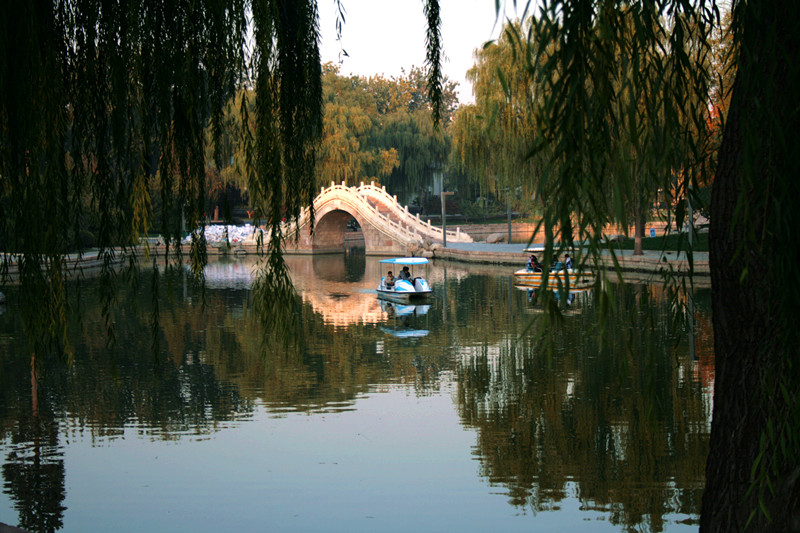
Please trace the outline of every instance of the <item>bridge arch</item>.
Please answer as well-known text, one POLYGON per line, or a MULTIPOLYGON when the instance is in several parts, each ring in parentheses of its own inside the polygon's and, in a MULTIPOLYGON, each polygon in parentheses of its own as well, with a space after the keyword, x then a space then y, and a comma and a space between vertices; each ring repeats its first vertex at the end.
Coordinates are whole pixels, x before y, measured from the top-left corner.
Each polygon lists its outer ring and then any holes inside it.
MULTIPOLYGON (((359 218, 348 211, 343 209, 334 209, 322 214, 317 214, 315 224, 314 234, 312 240, 312 250, 316 253, 322 253, 337 252, 344 249, 348 246, 346 241, 349 230, 350 223, 353 219, 362 229, 363 236, 363 222, 359 218)), ((364 237, 364 247, 367 248, 366 234, 364 237)))
MULTIPOLYGON (((314 233, 310 232, 309 210, 304 210, 296 227, 285 228, 291 233, 299 237, 287 245, 287 250, 308 253, 327 253, 343 251, 348 222, 354 218, 362 229, 366 254, 406 254, 427 242, 434 243, 443 241, 442 228, 431 225, 429 221, 422 221, 418 215, 411 215, 407 207, 399 204, 396 197, 388 194, 384 187, 378 187, 371 183, 366 186, 363 182, 357 187, 349 187, 343 184, 331 183, 330 187, 322 188, 319 195, 314 199, 315 223, 314 233)), ((471 238, 458 230, 447 232, 447 242, 472 242, 471 238)))

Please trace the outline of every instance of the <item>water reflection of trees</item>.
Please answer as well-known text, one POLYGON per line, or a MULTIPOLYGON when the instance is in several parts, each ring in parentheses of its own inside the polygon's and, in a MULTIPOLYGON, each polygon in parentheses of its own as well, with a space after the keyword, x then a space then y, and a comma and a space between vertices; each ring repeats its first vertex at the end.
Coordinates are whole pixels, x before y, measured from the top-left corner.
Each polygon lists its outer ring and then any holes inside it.
MULTIPOLYGON (((440 381, 455 376, 457 408, 465 424, 475 428, 482 473, 493 484, 506 486, 511 504, 536 511, 553 507, 574 489, 586 507, 608 511, 615 522, 631 526, 647 522, 658 532, 665 512, 698 513, 710 409, 701 388, 708 385, 708 364, 695 374, 683 348, 663 325, 671 310, 647 289, 620 292, 604 342, 593 325, 595 311, 589 301, 548 336, 555 349, 548 356, 539 340, 524 332, 531 317, 525 295, 513 288, 510 279, 495 274, 473 275, 447 268, 435 273, 437 289, 431 312, 414 320, 430 333, 422 339, 403 339, 384 334, 374 322, 331 323, 316 305, 325 301, 298 297, 299 343, 290 348, 278 343, 264 343, 265 332, 253 312, 252 293, 244 288, 196 287, 180 269, 165 273, 156 297, 144 272, 137 289, 121 289, 112 315, 117 343, 108 347, 100 302, 92 298, 91 284, 83 289, 82 316, 71 325, 76 357, 72 367, 56 363, 42 366, 38 409, 31 408, 30 360, 11 316, 3 316, 0 342, 0 438, 9 443, 3 469, 4 489, 18 505, 21 523, 35 532, 60 528, 64 497, 64 467, 58 435, 79 429, 95 438, 115 438, 131 425, 153 440, 207 435, 225 422, 248 416, 261 403, 277 415, 286 410, 316 412, 352 409, 357 397, 394 383, 406 383, 421 395, 438 392, 440 381), (151 309, 155 297, 159 309, 155 331, 151 309)), ((354 294, 352 298, 375 299, 373 294, 354 294)))
MULTIPOLYGON (((62 527, 65 495, 65 468, 63 454, 59 445, 59 424, 51 415, 53 398, 46 394, 36 412, 30 408, 29 395, 23 395, 21 403, 19 391, 12 383, 30 383, 28 371, 17 372, 6 357, 0 357, 0 440, 8 441, 7 452, 2 465, 3 491, 9 495, 18 513, 18 523, 24 529, 37 532, 54 531, 62 527)), ((0 344, 0 349, 8 346, 0 344)))
MULTIPOLYGON (((9 495, 18 513, 18 522, 21 527, 31 531, 54 531, 63 526, 65 490, 65 468, 63 454, 60 444, 60 423, 54 413, 61 412, 59 404, 63 396, 53 387, 42 388, 38 401, 32 401, 31 392, 32 387, 30 361, 22 341, 0 328, 0 442, 4 442, 5 455, 2 466, 3 491, 9 495)), ((65 375, 64 366, 57 361, 42 361, 43 365, 39 372, 41 381, 47 383, 63 383, 65 375)), ((19 316, 11 314, 3 318, 5 324, 19 322, 19 316)))
POLYGON ((710 405, 704 401, 703 380, 692 380, 692 362, 684 345, 663 327, 671 312, 668 302, 654 296, 649 288, 618 289, 609 327, 613 335, 599 336, 591 303, 548 333, 549 338, 538 339, 532 335, 476 346, 464 351, 458 369, 458 407, 464 422, 478 429, 478 448, 483 474, 494 484, 507 486, 510 503, 536 512, 552 508, 573 489, 585 508, 609 511, 612 522, 630 528, 646 524, 653 531, 662 531, 664 515, 674 513, 698 514, 702 490, 710 420, 710 405), (552 342, 553 352, 545 351, 545 342, 552 342))

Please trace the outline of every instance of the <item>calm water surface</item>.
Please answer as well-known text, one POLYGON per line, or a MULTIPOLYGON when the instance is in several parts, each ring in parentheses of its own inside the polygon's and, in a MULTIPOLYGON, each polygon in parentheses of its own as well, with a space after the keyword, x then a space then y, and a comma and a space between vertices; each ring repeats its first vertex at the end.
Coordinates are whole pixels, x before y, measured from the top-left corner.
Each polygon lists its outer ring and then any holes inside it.
POLYGON ((436 263, 427 272, 436 294, 427 307, 382 306, 373 291, 380 271, 376 258, 348 255, 289 259, 299 296, 299 349, 288 348, 265 335, 252 303, 252 260, 219 261, 208 266, 205 292, 176 270, 158 275, 159 297, 153 298, 153 272, 140 272, 138 288, 121 290, 113 311, 115 344, 108 347, 97 287, 90 281, 81 288, 79 320, 73 324, 74 364, 48 360, 40 372, 36 399, 32 395, 30 361, 11 291, 9 304, 0 316, 0 521, 35 531, 635 531, 695 531, 697 526, 710 421, 713 374, 708 293, 695 293, 693 351, 686 328, 658 286, 617 287, 605 339, 594 325, 597 306, 592 294, 578 295, 561 324, 536 337, 542 311, 510 283, 514 268, 436 263))

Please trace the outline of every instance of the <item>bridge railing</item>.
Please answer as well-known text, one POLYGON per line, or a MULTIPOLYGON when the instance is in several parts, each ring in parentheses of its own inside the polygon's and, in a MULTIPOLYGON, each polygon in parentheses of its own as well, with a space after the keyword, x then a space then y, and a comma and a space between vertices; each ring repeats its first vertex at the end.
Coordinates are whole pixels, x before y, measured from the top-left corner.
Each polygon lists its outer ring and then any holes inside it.
MULTIPOLYGON (((400 239, 411 243, 415 240, 423 240, 427 238, 438 240, 442 239, 442 229, 431 225, 430 220, 423 222, 418 215, 411 215, 406 207, 401 205, 397 200, 396 196, 390 195, 386 192, 385 187, 376 187, 372 181, 368 186, 362 182, 359 187, 349 187, 343 181, 340 185, 332 182, 330 186, 321 188, 320 193, 315 200, 315 208, 321 208, 324 203, 328 201, 330 195, 339 195, 339 199, 346 201, 363 216, 375 225, 395 234, 400 239), (386 214, 380 210, 379 206, 385 207, 390 214, 386 214), (377 205, 370 203, 369 199, 373 199, 377 205), (339 191, 347 193, 340 195, 339 191)), ((458 227, 455 231, 447 231, 447 238, 452 242, 472 242, 471 236, 462 233, 458 227)), ((304 208, 298 221, 298 228, 305 226, 309 221, 309 210, 304 208)), ((292 231, 296 228, 286 227, 286 231, 292 231)))
MULTIPOLYGON (((412 215, 408 210, 407 206, 403 206, 398 202, 397 197, 388 193, 383 186, 378 187, 372 182, 366 186, 362 181, 359 187, 349 187, 343 183, 337 184, 331 182, 331 186, 327 188, 322 188, 318 199, 324 202, 324 196, 329 193, 333 193, 337 190, 346 190, 353 194, 361 200, 359 207, 367 210, 370 216, 396 231, 403 233, 413 232, 417 236, 423 239, 428 238, 438 240, 442 240, 442 229, 431 224, 429 219, 424 223, 418 215, 412 215), (377 206, 370 203, 368 199, 373 199, 388 210, 392 216, 385 215, 377 206)), ((456 230, 447 232, 448 239, 452 242, 472 242, 471 236, 462 233, 458 227, 456 230)))
MULTIPOLYGON (((423 240, 426 233, 424 227, 417 225, 409 225, 398 222, 391 216, 382 212, 378 205, 371 205, 367 199, 367 195, 359 194, 355 187, 351 188, 344 185, 333 185, 324 192, 327 193, 332 192, 336 189, 346 189, 348 193, 351 193, 350 199, 355 199, 355 202, 350 202, 363 216, 373 224, 391 233, 410 243, 414 241, 416 236, 423 240)), ((318 198, 323 202, 325 201, 322 193, 318 198)), ((397 215, 397 210, 393 209, 395 215, 397 215)), ((431 237, 438 238, 440 234, 431 237)))
MULTIPOLYGON (((385 202, 399 219, 404 221, 407 225, 420 228, 421 232, 430 237, 440 239, 442 238, 442 230, 432 225, 429 220, 423 223, 418 214, 413 215, 408 211, 408 207, 401 205, 398 201, 396 196, 390 195, 386 192, 385 187, 376 187, 372 181, 368 186, 362 182, 358 189, 359 194, 367 196, 376 196, 385 202)), ((466 238, 467 242, 472 242, 468 235, 460 233, 460 227, 455 230, 447 232, 448 238, 455 242, 460 242, 466 238)))

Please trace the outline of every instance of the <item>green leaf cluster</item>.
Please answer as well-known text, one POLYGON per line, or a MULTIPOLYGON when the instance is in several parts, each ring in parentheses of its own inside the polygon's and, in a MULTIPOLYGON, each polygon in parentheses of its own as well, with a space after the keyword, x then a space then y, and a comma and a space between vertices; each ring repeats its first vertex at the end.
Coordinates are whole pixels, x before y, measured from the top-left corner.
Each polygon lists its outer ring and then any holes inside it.
POLYGON ((433 105, 428 94, 426 74, 423 69, 416 67, 398 77, 375 76, 367 78, 359 76, 342 76, 337 65, 327 64, 323 66, 324 110, 324 125, 318 160, 317 177, 318 186, 326 186, 331 182, 356 185, 360 182, 374 181, 385 185, 394 192, 408 199, 429 186, 434 173, 443 171, 447 161, 449 148, 449 137, 446 129, 452 118, 457 102, 454 83, 444 78, 441 127, 436 126, 432 117, 433 105))

